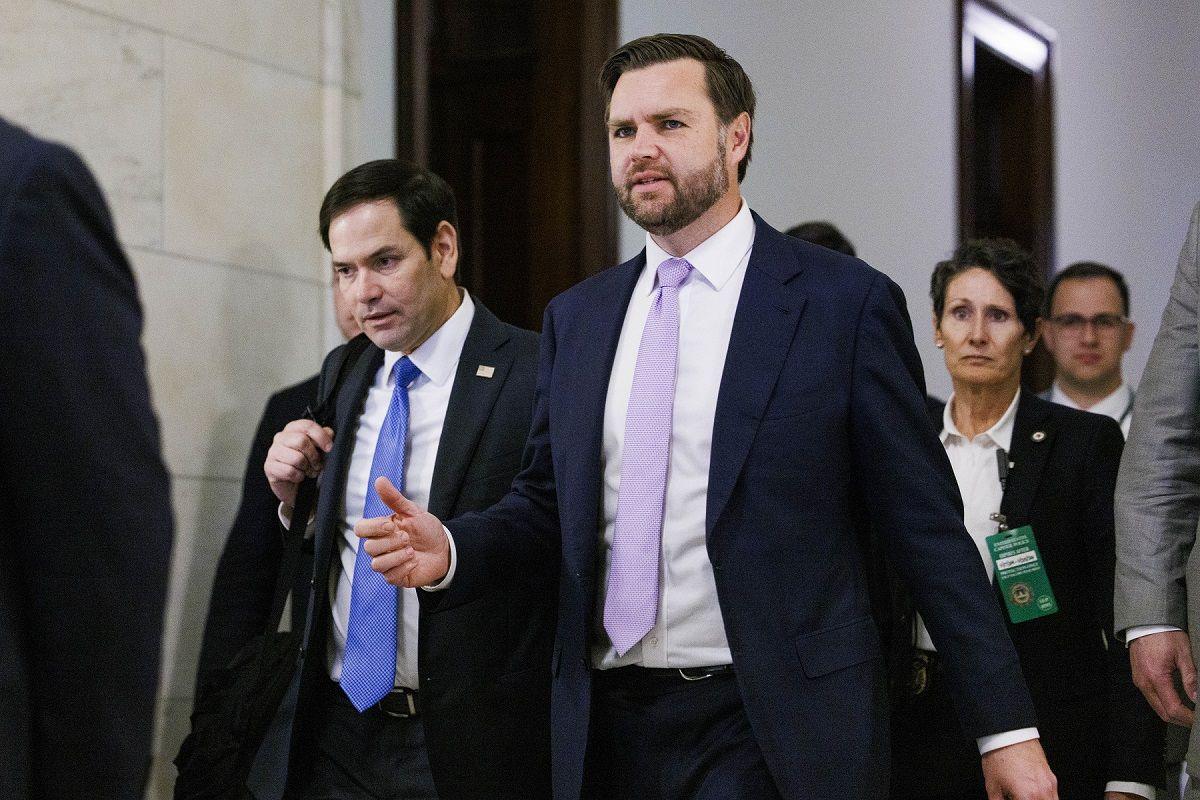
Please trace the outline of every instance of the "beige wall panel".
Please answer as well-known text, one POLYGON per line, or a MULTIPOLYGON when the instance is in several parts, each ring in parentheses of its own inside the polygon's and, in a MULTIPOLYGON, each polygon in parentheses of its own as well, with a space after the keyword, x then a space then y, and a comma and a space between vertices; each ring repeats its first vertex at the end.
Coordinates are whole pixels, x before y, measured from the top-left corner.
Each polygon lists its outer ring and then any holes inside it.
POLYGON ((172 495, 176 524, 176 536, 164 629, 163 660, 159 690, 159 711, 155 735, 155 760, 150 797, 169 797, 175 774, 171 762, 188 730, 196 667, 215 569, 240 497, 240 481, 174 478, 172 495))
POLYGON ((162 426, 165 458, 174 476, 241 478, 255 425, 270 393, 314 374, 322 358, 321 318, 324 296, 323 285, 186 260, 135 249, 132 255, 147 319, 144 337, 155 404, 162 426))
POLYGON ((47 0, 24 0, 3 5, 0 27, 0 114, 44 137, 69 144, 83 156, 105 191, 123 241, 153 247, 161 242, 162 193, 161 122, 161 36, 95 14, 47 0))
POLYGON ((164 161, 165 249, 173 253, 315 279, 324 274, 316 218, 322 194, 321 86, 317 83, 168 38, 165 43, 164 76, 165 157, 164 161))
POLYGON ((192 42, 206 45, 314 78, 320 77, 321 0, 138 0, 71 0, 76 3, 192 42))

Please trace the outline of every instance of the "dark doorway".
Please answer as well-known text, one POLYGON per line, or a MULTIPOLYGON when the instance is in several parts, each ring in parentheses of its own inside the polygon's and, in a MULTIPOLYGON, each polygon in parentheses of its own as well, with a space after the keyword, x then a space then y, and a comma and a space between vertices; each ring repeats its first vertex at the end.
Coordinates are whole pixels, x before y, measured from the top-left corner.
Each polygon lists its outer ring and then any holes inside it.
MULTIPOLYGON (((987 0, 956 0, 959 12, 960 55, 959 60, 959 239, 1004 236, 1012 239, 1031 252, 1048 277, 1054 270, 1053 124, 1051 65, 1055 34, 1036 21, 1020 17, 987 0)), ((1029 390, 1040 391, 1050 386, 1054 366, 1040 344, 1025 364, 1023 382, 1029 390)))
POLYGON ((603 102, 595 80, 602 62, 616 45, 617 9, 615 0, 582 3, 553 0, 403 0, 398 3, 398 155, 424 163, 447 180, 458 196, 461 249, 459 281, 507 322, 538 330, 544 306, 554 295, 614 262, 616 255, 616 207, 609 188, 603 102))

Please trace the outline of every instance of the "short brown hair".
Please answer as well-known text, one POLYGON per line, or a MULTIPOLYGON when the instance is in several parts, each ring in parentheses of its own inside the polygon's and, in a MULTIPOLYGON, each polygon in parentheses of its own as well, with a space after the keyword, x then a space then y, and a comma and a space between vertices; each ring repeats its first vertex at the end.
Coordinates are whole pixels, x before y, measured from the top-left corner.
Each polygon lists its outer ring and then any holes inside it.
POLYGON ((951 281, 960 274, 974 268, 980 268, 992 274, 1013 299, 1017 315, 1026 333, 1033 334, 1044 297, 1044 280, 1032 256, 1009 238, 970 239, 959 246, 950 259, 938 263, 932 273, 930 294, 936 319, 940 322, 945 306, 945 294, 951 281))
MULTIPOLYGON (((622 74, 628 71, 683 59, 694 59, 704 65, 709 98, 721 124, 728 124, 741 113, 746 112, 753 121, 756 99, 750 79, 738 62, 710 41, 700 36, 687 34, 656 34, 628 42, 611 54, 602 67, 599 80, 607 109, 615 86, 622 74)), ((738 181, 742 181, 750 162, 753 131, 752 126, 745 156, 738 165, 738 181)))

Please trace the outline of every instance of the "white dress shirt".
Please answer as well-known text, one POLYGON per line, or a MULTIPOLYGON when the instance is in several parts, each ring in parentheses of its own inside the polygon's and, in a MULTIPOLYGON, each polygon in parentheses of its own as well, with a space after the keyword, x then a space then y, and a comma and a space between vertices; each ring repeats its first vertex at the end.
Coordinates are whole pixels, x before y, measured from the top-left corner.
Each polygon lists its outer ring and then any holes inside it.
POLYGON ((658 265, 672 257, 647 236, 645 267, 634 288, 612 366, 604 415, 602 454, 603 486, 602 531, 603 545, 592 661, 600 669, 635 664, 650 667, 684 667, 728 664, 732 661, 719 606, 712 567, 706 548, 706 512, 711 443, 718 392, 734 318, 755 233, 754 221, 745 201, 737 215, 719 231, 683 257, 694 267, 679 289, 680 338, 661 544, 659 609, 656 623, 639 644, 619 658, 603 628, 603 610, 615 523, 627 410, 641 335, 654 297, 658 265))
MULTIPOLYGON (((464 288, 460 306, 444 324, 408 356, 421 373, 408 388, 410 411, 403 493, 420 506, 428 507, 435 461, 458 363, 475 311, 474 304, 464 288)), ((332 634, 328 639, 327 660, 330 676, 335 682, 340 680, 348 623, 355 560, 359 543, 353 527, 362 517, 376 442, 390 404, 394 387, 393 366, 403 353, 387 351, 368 392, 358 424, 339 513, 341 523, 338 556, 341 568, 330 571, 332 634)), ((413 589, 399 590, 397 659, 396 686, 418 689, 417 658, 418 600, 413 589)))
POLYGON ((1087 409, 1083 409, 1073 400, 1061 390, 1059 385, 1056 381, 1052 387, 1050 395, 1051 401, 1065 406, 1111 417, 1119 423, 1123 434, 1127 438, 1130 430, 1134 393, 1131 387, 1123 383, 1111 394, 1087 409))

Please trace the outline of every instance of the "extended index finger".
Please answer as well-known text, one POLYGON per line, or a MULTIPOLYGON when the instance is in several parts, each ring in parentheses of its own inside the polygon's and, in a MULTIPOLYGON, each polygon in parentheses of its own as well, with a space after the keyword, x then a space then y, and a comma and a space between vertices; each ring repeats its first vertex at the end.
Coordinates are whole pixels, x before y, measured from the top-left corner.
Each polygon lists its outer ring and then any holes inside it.
POLYGON ((387 506, 402 517, 410 517, 419 513, 422 509, 403 495, 386 476, 380 476, 376 481, 375 486, 380 499, 387 506))

